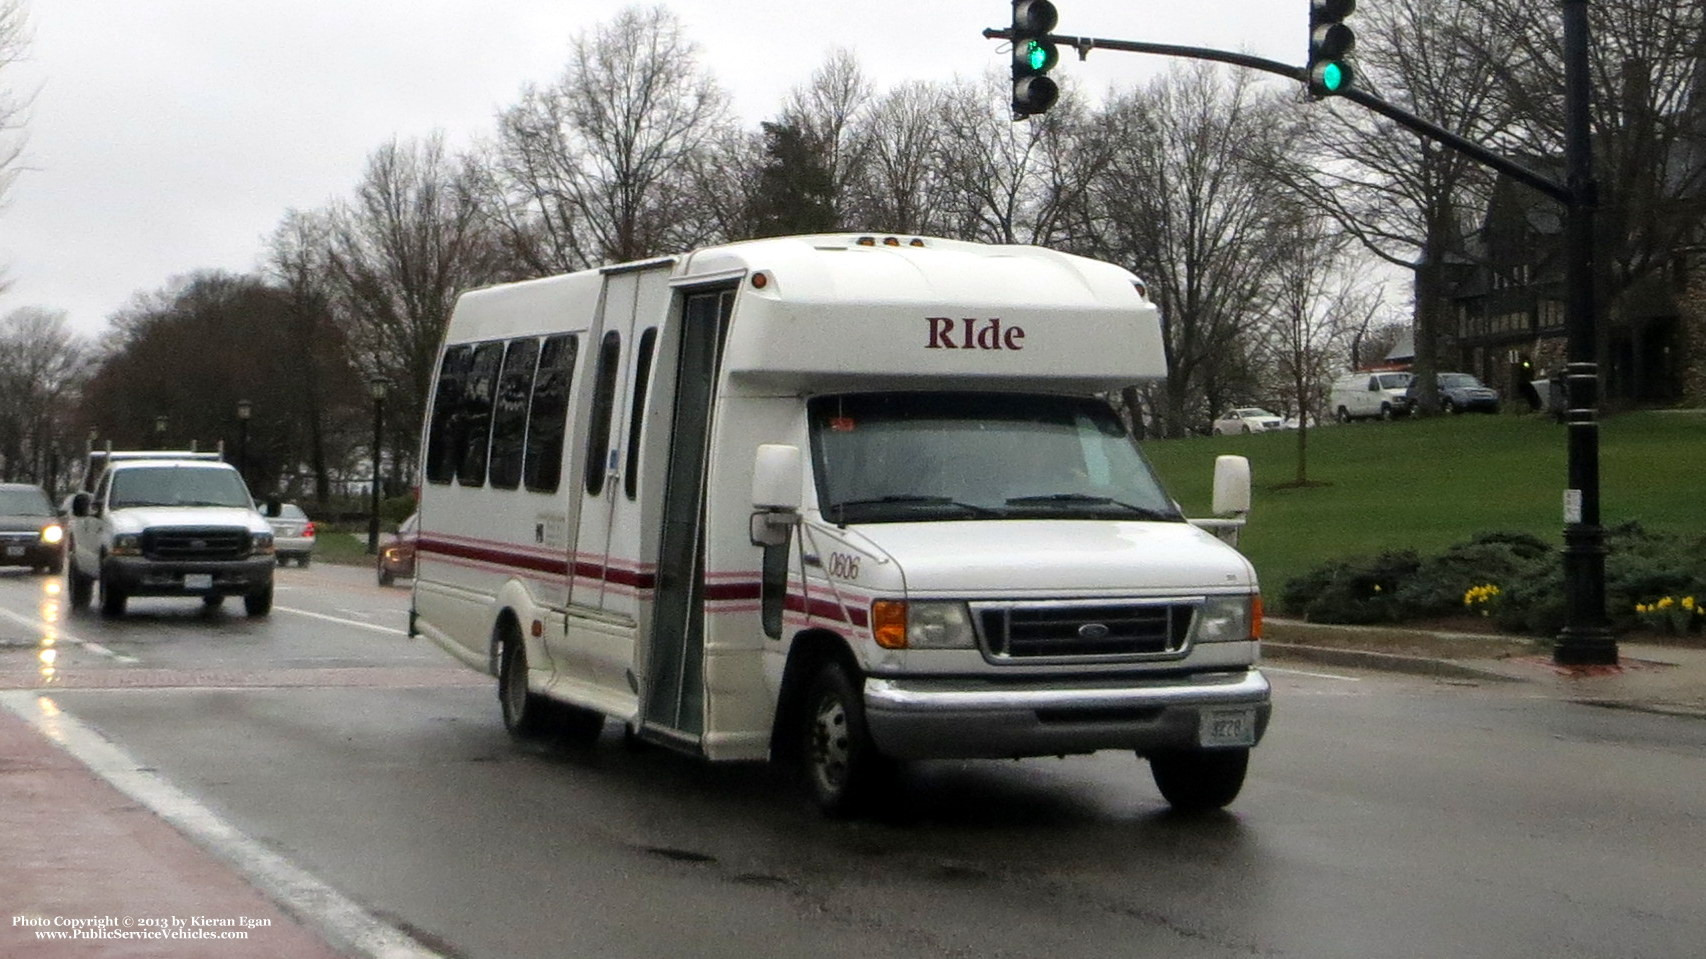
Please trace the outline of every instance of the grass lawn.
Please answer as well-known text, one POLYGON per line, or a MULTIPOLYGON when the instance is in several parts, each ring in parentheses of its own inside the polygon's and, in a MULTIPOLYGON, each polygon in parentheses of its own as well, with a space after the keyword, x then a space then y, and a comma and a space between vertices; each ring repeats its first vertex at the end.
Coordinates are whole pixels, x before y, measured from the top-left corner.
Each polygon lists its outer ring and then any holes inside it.
MULTIPOLYGON (((1223 453, 1249 457, 1254 483, 1252 512, 1240 546, 1256 567, 1266 593, 1275 594, 1287 580, 1325 561, 1401 548, 1430 553, 1490 530, 1524 531, 1562 546, 1563 492, 1567 485, 1566 428, 1541 415, 1465 415, 1410 421, 1334 424, 1307 430, 1307 478, 1314 486, 1296 487, 1299 435, 1295 431, 1247 436, 1205 437, 1145 442, 1144 451, 1189 516, 1209 516, 1213 459, 1223 453)), ((1601 520, 1607 527, 1634 520, 1651 530, 1706 535, 1706 410, 1628 413, 1600 421, 1601 520)))
MULTIPOLYGON (((319 525, 314 552, 314 561, 340 564, 373 566, 375 558, 367 552, 367 529, 364 524, 358 529, 354 527, 336 527, 332 524, 319 525)), ((387 540, 386 532, 382 527, 380 538, 381 545, 387 540)))

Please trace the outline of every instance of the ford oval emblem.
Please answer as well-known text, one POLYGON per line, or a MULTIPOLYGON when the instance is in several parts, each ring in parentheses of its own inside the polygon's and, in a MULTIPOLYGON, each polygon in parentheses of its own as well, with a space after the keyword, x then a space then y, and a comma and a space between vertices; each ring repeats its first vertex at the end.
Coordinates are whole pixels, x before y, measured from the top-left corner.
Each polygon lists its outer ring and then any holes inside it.
POLYGON ((1099 623, 1088 623, 1079 627, 1077 631, 1079 638, 1088 641, 1097 641, 1105 639, 1110 635, 1110 630, 1106 625, 1099 623))

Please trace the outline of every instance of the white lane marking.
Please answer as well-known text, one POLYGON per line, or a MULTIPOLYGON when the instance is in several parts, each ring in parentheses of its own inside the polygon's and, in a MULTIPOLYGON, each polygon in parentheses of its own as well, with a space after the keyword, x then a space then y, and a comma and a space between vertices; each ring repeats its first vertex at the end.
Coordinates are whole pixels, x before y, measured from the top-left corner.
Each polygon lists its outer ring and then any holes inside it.
POLYGON ((79 638, 65 631, 56 624, 44 622, 38 618, 32 618, 8 609, 0 608, 0 615, 33 630, 39 629, 50 635, 57 642, 70 643, 91 652, 124 664, 135 664, 141 661, 137 658, 111 650, 97 643, 79 638))
POLYGON ((356 620, 348 619, 300 609, 275 605, 272 609, 309 617, 394 635, 407 636, 407 631, 356 620))
POLYGON ((244 834, 156 774, 144 768, 124 750, 62 709, 48 694, 26 691, 0 691, 0 702, 102 778, 234 868, 285 911, 317 929, 335 948, 367 959, 446 959, 395 927, 381 921, 337 891, 244 834))
POLYGON ((1275 667, 1265 664, 1260 667, 1263 672, 1270 672, 1282 674, 1293 675, 1353 682, 1361 682, 1360 677, 1356 677, 1275 667))

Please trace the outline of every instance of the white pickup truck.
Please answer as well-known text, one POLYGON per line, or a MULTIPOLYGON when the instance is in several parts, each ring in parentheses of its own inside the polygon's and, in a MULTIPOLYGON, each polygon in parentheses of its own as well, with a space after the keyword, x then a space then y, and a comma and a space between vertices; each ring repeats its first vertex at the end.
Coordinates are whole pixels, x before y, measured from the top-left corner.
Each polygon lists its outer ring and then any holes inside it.
POLYGON ((108 463, 92 491, 75 493, 70 500, 70 546, 65 564, 72 607, 87 608, 98 584, 102 614, 121 617, 130 596, 199 596, 208 607, 218 606, 227 595, 241 595, 248 616, 266 616, 272 606, 275 559, 272 530, 252 499, 239 472, 227 463, 206 460, 116 459, 108 463))

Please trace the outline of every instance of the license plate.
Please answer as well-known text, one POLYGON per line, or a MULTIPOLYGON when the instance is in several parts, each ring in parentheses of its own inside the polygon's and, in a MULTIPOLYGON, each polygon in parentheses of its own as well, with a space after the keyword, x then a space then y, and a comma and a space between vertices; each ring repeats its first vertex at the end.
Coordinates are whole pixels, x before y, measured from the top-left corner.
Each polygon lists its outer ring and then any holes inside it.
POLYGON ((185 589, 210 589, 213 584, 213 574, 202 573, 204 574, 184 574, 183 583, 185 589))
POLYGON ((1199 745, 1207 747, 1214 746, 1254 746, 1256 717, 1255 710, 1250 708, 1205 710, 1201 715, 1199 731, 1199 745))
POLYGON ((7 546, 5 555, 9 557, 19 557, 25 554, 25 547, 21 546, 7 546))

